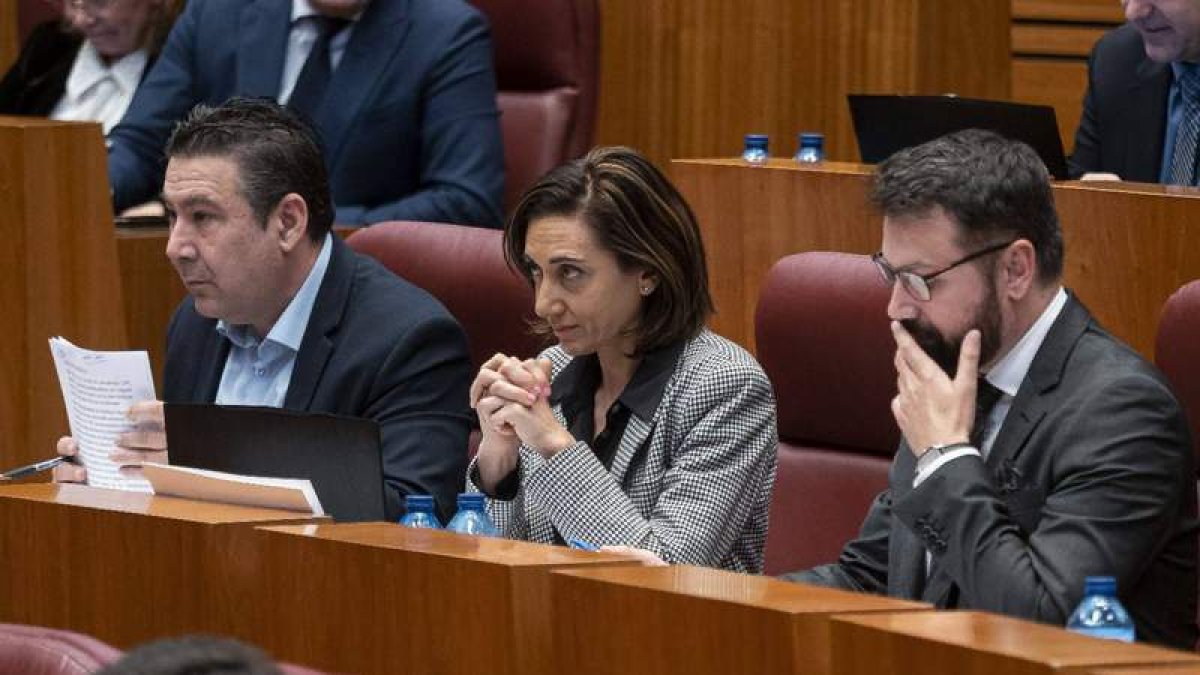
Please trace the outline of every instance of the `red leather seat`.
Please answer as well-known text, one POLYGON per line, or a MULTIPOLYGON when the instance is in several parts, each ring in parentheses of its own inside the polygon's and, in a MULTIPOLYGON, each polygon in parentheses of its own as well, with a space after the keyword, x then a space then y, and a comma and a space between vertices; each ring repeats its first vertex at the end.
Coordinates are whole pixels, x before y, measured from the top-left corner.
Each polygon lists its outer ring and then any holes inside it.
POLYGON ((348 245, 356 251, 372 256, 396 274, 427 291, 441 302, 462 325, 469 339, 472 361, 477 367, 497 352, 523 357, 533 357, 544 347, 543 341, 530 333, 528 323, 532 316, 533 300, 531 288, 524 279, 508 267, 503 256, 501 231, 439 223, 398 221, 377 224, 357 231, 347 239, 348 245))
POLYGON ((524 192, 547 171, 568 160, 582 155, 592 146, 595 127, 599 73, 599 12, 596 0, 471 0, 489 19, 494 47, 498 97, 505 151, 506 187, 505 201, 506 211, 510 212, 524 192))
POLYGON ((91 637, 69 631, 50 628, 9 624, 0 624, 0 675, 79 675, 90 674, 121 657, 120 651, 91 637))
POLYGON ((1200 494, 1200 281, 1192 281, 1176 291, 1165 303, 1160 319, 1156 337, 1155 354, 1156 364, 1170 382, 1172 388, 1186 412, 1193 440, 1193 451, 1197 458, 1197 490, 1200 494))
POLYGON ((890 400, 895 395, 894 350, 886 313, 889 294, 867 256, 816 252, 788 256, 775 263, 765 279, 756 311, 757 356, 774 387, 778 407, 779 457, 765 556, 765 573, 776 574, 834 561, 848 540, 854 537, 874 497, 887 487, 888 469, 900 435, 890 411, 890 400))

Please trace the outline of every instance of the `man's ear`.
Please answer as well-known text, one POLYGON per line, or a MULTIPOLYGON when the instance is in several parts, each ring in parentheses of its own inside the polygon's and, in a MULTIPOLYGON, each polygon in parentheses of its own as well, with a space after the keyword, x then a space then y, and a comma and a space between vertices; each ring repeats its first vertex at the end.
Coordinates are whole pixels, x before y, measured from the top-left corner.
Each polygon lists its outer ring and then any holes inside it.
POLYGON ((301 196, 295 193, 289 193, 282 198, 276 207, 274 217, 278 224, 278 233, 281 249, 285 252, 289 252, 294 249, 297 244, 308 237, 308 213, 307 204, 301 196))
POLYGON ((1037 259, 1036 252, 1031 242, 1025 239, 1018 239, 1005 249, 1001 257, 1000 263, 1002 272, 1001 279, 1004 294, 1015 300, 1025 297, 1037 281, 1037 259))

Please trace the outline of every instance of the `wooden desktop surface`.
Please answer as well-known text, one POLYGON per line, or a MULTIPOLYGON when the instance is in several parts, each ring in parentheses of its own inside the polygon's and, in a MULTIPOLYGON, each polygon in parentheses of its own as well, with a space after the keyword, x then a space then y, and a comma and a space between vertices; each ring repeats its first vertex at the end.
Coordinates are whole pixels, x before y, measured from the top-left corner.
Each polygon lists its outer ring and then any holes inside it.
MULTIPOLYGON (((673 178, 694 209, 704 237, 718 313, 711 322, 713 329, 753 351, 753 322, 758 293, 769 268, 782 256, 807 251, 827 250, 869 254, 879 249, 881 218, 865 203, 871 166, 832 162, 801 166, 789 160, 775 159, 765 166, 748 166, 736 159, 711 160, 676 160, 671 167, 673 178)), ((1200 248, 1191 244, 1200 228, 1200 190, 1135 183, 1087 183, 1073 181, 1056 183, 1054 191, 1066 248, 1064 280, 1107 329, 1149 358, 1153 356, 1155 332, 1162 304, 1179 286, 1200 276, 1200 248)))
POLYGON ((926 604, 791 583, 774 579, 696 567, 674 566, 635 569, 605 568, 556 572, 552 584, 555 606, 555 643, 558 648, 558 671, 585 674, 645 672, 726 675, 730 673, 828 673, 834 656, 830 651, 829 622, 832 614, 932 610, 926 604))
POLYGON ((838 656, 832 675, 906 675, 912 673, 1003 673, 1007 675, 1032 675, 1046 673, 1084 673, 1095 667, 1136 666, 1151 664, 1187 664, 1191 667, 1200 666, 1200 658, 1194 653, 1085 637, 1051 626, 1035 624, 997 615, 977 612, 938 612, 934 613, 842 616, 832 620, 832 649, 838 656))

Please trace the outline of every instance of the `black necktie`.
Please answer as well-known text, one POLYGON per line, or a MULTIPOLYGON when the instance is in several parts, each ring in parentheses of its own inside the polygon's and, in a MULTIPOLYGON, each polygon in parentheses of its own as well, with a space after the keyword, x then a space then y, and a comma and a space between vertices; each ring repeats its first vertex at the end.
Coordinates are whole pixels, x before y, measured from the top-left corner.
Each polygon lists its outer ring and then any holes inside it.
POLYGON ((1004 393, 994 386, 983 377, 979 377, 977 383, 977 395, 975 417, 969 439, 972 446, 982 451, 981 443, 984 439, 989 415, 1004 393))
POLYGON ((313 120, 322 101, 330 79, 332 70, 330 60, 330 44, 333 37, 350 22, 340 18, 319 15, 310 17, 317 27, 317 35, 307 59, 299 75, 287 104, 290 109, 309 120, 313 120))

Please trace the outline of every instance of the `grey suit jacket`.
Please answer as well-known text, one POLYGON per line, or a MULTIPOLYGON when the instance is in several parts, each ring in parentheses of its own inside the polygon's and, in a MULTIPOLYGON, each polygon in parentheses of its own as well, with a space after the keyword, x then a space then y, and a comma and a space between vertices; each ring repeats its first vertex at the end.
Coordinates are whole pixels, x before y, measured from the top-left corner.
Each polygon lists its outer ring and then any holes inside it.
MULTIPOLYGON (((507 537, 548 543, 555 542, 555 529, 566 539, 576 538, 598 545, 625 545, 651 550, 666 561, 758 573, 762 569, 770 496, 775 474, 777 437, 775 404, 769 381, 754 359, 740 347, 706 330, 686 344, 651 420, 631 415, 609 471, 582 440, 548 460, 525 446, 520 447, 520 489, 512 501, 488 499, 489 513, 507 537)), ((552 361, 554 378, 572 358, 559 347, 553 347, 542 354, 552 361)), ((560 406, 554 412, 566 426, 560 406)))
POLYGON ((1109 172, 1118 174, 1125 180, 1159 182, 1165 134, 1168 97, 1172 76, 1170 65, 1154 62, 1146 56, 1142 38, 1133 26, 1127 24, 1104 35, 1096 44, 1089 59, 1088 87, 1069 165, 1070 174, 1075 177, 1087 172, 1109 172))
POLYGON ((1062 625, 1081 598, 1086 575, 1115 575, 1121 599, 1135 620, 1139 639, 1190 649, 1196 641, 1197 553, 1196 488, 1191 441, 1184 414, 1160 373, 1103 330, 1072 296, 1048 334, 999 431, 986 462, 974 456, 952 460, 913 489, 915 458, 903 442, 892 465, 889 488, 874 502, 858 537, 847 545, 837 563, 789 575, 784 578, 932 602, 938 606, 978 609, 1062 625), (933 560, 927 580, 924 560, 927 549, 933 560))

